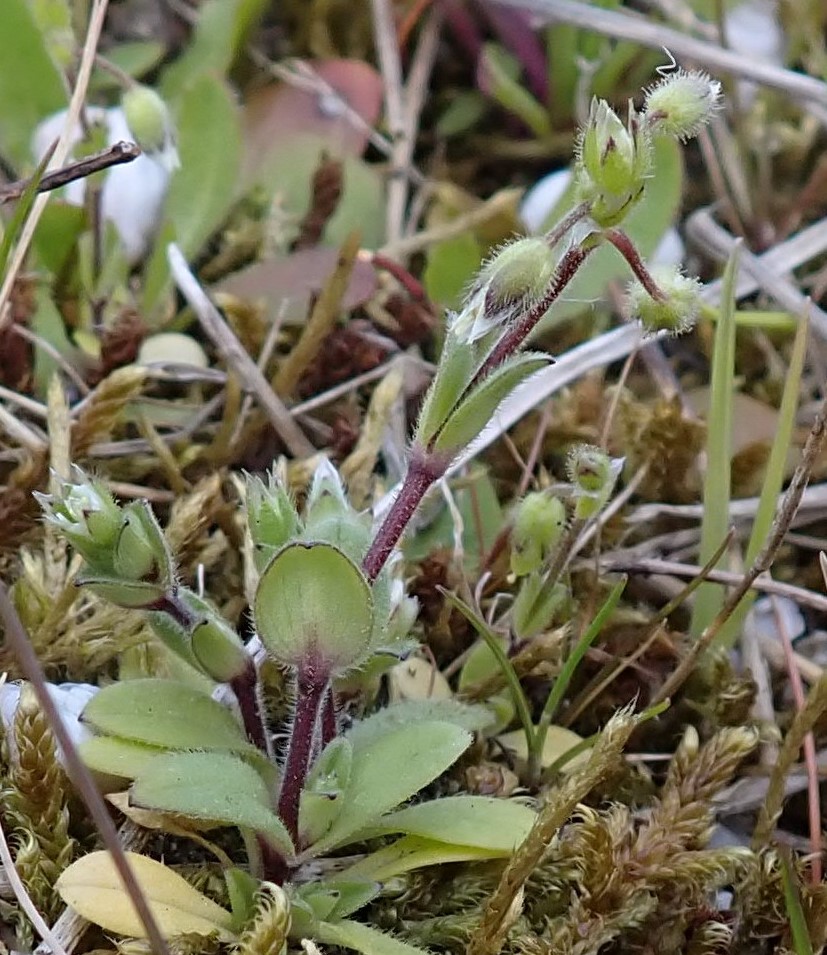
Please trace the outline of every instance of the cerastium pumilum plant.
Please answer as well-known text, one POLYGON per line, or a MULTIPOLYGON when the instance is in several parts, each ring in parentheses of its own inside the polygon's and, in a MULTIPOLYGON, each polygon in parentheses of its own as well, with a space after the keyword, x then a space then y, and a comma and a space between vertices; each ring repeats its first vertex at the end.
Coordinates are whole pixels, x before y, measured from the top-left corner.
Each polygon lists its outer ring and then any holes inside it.
MULTIPOLYGON (((534 812, 520 803, 470 796, 443 798, 398 808, 456 762, 485 718, 480 709, 446 701, 388 706, 343 731, 336 708, 335 683, 383 657, 394 659, 407 652, 416 603, 405 595, 396 548, 423 497, 517 385, 552 361, 548 355, 524 350, 529 336, 595 249, 608 242, 626 259, 635 277, 631 306, 647 327, 677 331, 691 324, 697 311, 697 284, 676 272, 654 278, 621 226, 652 174, 652 144, 655 136, 690 137, 705 123, 718 102, 719 85, 702 74, 677 71, 650 88, 640 112, 631 105, 625 125, 604 101, 595 100, 580 139, 576 166, 580 203, 550 233, 507 243, 483 267, 458 313, 451 316, 439 365, 419 416, 401 488, 380 526, 351 507, 336 471, 325 462, 317 470, 301 514, 280 480, 247 479, 246 514, 256 579, 252 610, 254 627, 268 656, 291 674, 296 698, 283 752, 276 757, 260 703, 256 666, 243 641, 207 600, 181 583, 165 536, 145 501, 119 506, 103 485, 78 472, 54 494, 39 496, 47 517, 86 562, 78 582, 119 606, 142 610, 164 644, 204 679, 231 687, 236 705, 229 707, 192 682, 163 679, 130 680, 104 688, 86 707, 83 719, 100 734, 82 746, 85 761, 98 771, 131 780, 130 804, 175 816, 176 825, 236 825, 244 836, 252 874, 270 887, 255 901, 256 882, 236 869, 227 869, 233 913, 211 909, 207 921, 222 939, 236 936, 255 911, 273 913, 278 932, 372 952, 412 951, 411 947, 348 918, 396 874, 436 862, 509 856, 533 828, 534 812), (396 833, 401 836, 335 874, 319 864, 333 849, 396 833)), ((583 448, 573 463, 572 483, 577 491, 575 520, 587 521, 604 506, 617 476, 606 456, 583 448)), ((63 897, 107 929, 129 933, 110 913, 83 901, 84 867, 104 865, 95 853, 74 863, 60 880, 63 897)), ((538 554, 518 557, 518 573, 529 577, 542 569, 549 594, 560 568, 552 553, 564 521, 556 509, 538 554)), ((191 931, 177 923, 166 931, 191 931)))

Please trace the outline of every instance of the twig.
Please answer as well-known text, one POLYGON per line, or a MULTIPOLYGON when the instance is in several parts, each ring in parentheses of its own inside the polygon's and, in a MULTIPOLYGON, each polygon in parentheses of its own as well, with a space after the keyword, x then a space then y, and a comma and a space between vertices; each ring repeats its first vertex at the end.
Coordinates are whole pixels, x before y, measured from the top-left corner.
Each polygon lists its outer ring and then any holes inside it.
MULTIPOLYGON (((90 14, 89 23, 76 80, 63 128, 50 163, 52 169, 63 166, 69 154, 88 86, 94 62, 96 50, 109 0, 95 0, 90 14)), ((5 327, 11 316, 9 301, 12 289, 23 263, 38 223, 49 198, 49 193, 41 193, 35 199, 16 245, 0 290, 0 329, 5 327)))
POLYGON ((89 770, 81 759, 54 701, 48 691, 43 670, 4 584, 0 582, 0 618, 3 624, 5 640, 14 653, 23 672, 32 685, 40 706, 47 718, 53 733, 63 752, 67 769, 87 807, 101 837, 109 852, 126 891, 146 931, 148 939, 156 955, 169 955, 169 951, 153 914, 128 861, 118 837, 118 833, 89 770))
POLYGON ((18 903, 27 916, 38 935, 51 947, 52 955, 67 955, 66 951, 55 936, 38 911, 25 887, 22 882, 14 864, 2 824, 0 819, 0 857, 6 877, 18 903))
MULTIPOLYGON (((601 561, 601 568, 605 571, 623 572, 631 575, 646 574, 691 578, 695 577, 701 570, 700 566, 655 558, 628 559, 605 556, 601 561)), ((751 585, 751 589, 788 598, 802 606, 806 606, 818 611, 827 612, 827 596, 802 588, 766 577, 756 579, 751 585)), ((742 574, 716 569, 709 572, 707 578, 710 582, 731 586, 737 585, 742 579, 742 574)))
MULTIPOLYGON (((112 166, 131 162, 141 155, 141 150, 134 142, 120 141, 104 150, 69 164, 58 170, 44 175, 38 184, 37 191, 42 192, 52 191, 79 179, 85 178, 112 166)), ((20 198, 29 186, 31 179, 24 179, 9 184, 0 188, 0 205, 20 198)))
POLYGON ((711 70, 730 73, 782 91, 797 99, 804 100, 822 124, 827 123, 827 84, 796 72, 771 65, 754 56, 747 56, 695 38, 661 24, 617 10, 609 10, 570 0, 487 0, 503 6, 519 8, 530 12, 543 22, 562 22, 581 27, 599 34, 632 41, 660 51, 665 47, 677 58, 694 61, 711 70))
MULTIPOLYGON (((822 844, 820 810, 819 777, 816 755, 815 739, 812 730, 805 735, 803 742, 804 759, 808 778, 808 812, 812 858, 810 873, 810 880, 813 885, 818 885, 822 878, 822 844)), ((777 631, 784 651, 788 674, 796 710, 799 714, 803 710, 806 702, 800 674, 795 664, 793 647, 788 628, 779 610, 777 598, 771 598, 777 631)))
POLYGON ((741 579, 730 594, 721 610, 703 632, 687 655, 657 693, 652 705, 662 702, 671 696, 679 689, 690 674, 701 654, 709 647, 744 596, 755 583, 758 577, 769 569, 793 520, 815 462, 823 446, 825 437, 825 416, 827 412, 827 399, 825 399, 816 415, 799 463, 783 499, 781 507, 775 518, 766 542, 747 573, 741 579))
POLYGON ((196 315, 204 331, 247 388, 255 394, 276 432, 293 455, 298 458, 311 456, 315 450, 294 420, 286 406, 273 391, 265 377, 224 320, 219 311, 209 298, 189 268, 181 251, 175 243, 167 246, 167 256, 174 281, 196 315))

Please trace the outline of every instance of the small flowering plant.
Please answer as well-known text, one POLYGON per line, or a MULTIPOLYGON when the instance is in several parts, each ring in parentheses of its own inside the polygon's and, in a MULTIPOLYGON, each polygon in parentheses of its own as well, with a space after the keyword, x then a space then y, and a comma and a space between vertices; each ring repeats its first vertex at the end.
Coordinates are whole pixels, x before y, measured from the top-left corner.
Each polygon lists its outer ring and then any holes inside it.
MULTIPOLYGON (((620 224, 646 188, 654 136, 694 136, 717 105, 719 85, 702 74, 678 71, 649 90, 640 113, 631 106, 625 125, 605 102, 595 100, 577 154, 579 205, 546 236, 518 239, 498 251, 482 269, 458 313, 451 316, 439 365, 420 412, 402 485, 381 523, 351 508, 338 475, 326 461, 318 467, 301 513, 280 480, 247 479, 245 505, 255 584, 252 606, 253 625, 265 654, 291 675, 296 700, 283 751, 276 755, 261 704, 256 659, 210 602, 178 581, 174 558, 147 503, 118 504, 102 484, 78 472, 53 495, 39 495, 47 519, 74 546, 86 563, 78 581, 119 606, 142 610, 161 641, 217 687, 213 694, 167 678, 125 681, 102 689, 86 706, 82 719, 99 734, 80 747, 89 767, 131 781, 129 804, 195 828, 233 824, 244 834, 252 874, 289 900, 290 918, 280 920, 298 938, 308 937, 380 955, 403 955, 416 949, 348 918, 376 894, 384 881, 423 864, 508 856, 531 829, 535 813, 519 802, 463 795, 400 807, 456 762, 488 718, 487 711, 446 700, 390 705, 346 729, 339 724, 336 683, 383 658, 394 659, 408 652, 416 607, 400 581, 397 546, 423 497, 485 425, 514 388, 552 360, 548 355, 524 350, 527 338, 595 249, 607 241, 627 260, 636 282, 630 301, 645 324, 674 331, 690 323, 697 311, 697 286, 680 275, 652 276, 620 224), (337 849, 375 837, 399 836, 338 873, 307 881, 308 867, 337 849), (221 686, 230 687, 231 706, 221 701, 221 686)), ((559 583, 569 537, 600 512, 612 493, 620 465, 597 448, 580 447, 569 461, 571 509, 547 495, 526 497, 515 520, 514 575, 522 581, 514 612, 515 628, 524 636, 545 628, 566 600, 559 583)), ((60 883, 64 898, 106 929, 122 931, 99 906, 88 909, 73 890, 85 880, 88 855, 65 871, 60 883)), ((252 893, 238 889, 249 876, 227 870, 238 927, 249 917, 252 893)), ((552 690, 534 740, 538 749, 563 689, 563 679, 552 690)))

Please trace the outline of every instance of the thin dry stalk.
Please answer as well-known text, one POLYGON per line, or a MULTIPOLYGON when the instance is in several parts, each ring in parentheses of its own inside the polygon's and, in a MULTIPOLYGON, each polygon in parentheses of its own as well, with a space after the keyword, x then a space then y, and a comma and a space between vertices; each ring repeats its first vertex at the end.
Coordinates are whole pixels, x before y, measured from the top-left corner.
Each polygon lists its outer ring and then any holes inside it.
POLYGON ((811 732, 816 722, 827 709, 827 675, 812 688, 802 708, 797 712, 780 748, 778 760, 770 776, 765 800, 760 810, 753 834, 752 843, 754 848, 758 849, 766 845, 771 838, 782 809, 786 793, 787 776, 795 763, 807 734, 811 732))
POLYGON ((272 389, 268 381, 224 320, 220 313, 190 270, 183 255, 177 245, 171 243, 166 251, 174 281, 201 323, 202 328, 238 377, 257 398, 276 432, 293 455, 298 458, 311 456, 315 450, 294 420, 289 411, 272 389))
MULTIPOLYGON (((99 152, 69 164, 58 170, 44 175, 37 186, 37 191, 42 193, 55 190, 79 179, 85 178, 112 166, 128 163, 141 156, 141 149, 133 142, 121 141, 99 152)), ((21 198, 30 185, 31 179, 23 179, 0 187, 0 205, 21 198)))
MULTIPOLYGON (((72 140, 83 106, 95 58, 96 51, 109 0, 94 0, 89 19, 89 23, 76 80, 63 129, 49 165, 51 171, 64 165, 71 149, 72 140)), ((49 198, 49 193, 41 193, 35 200, 25 222, 0 289, 0 330, 7 325, 11 316, 9 300, 13 286, 21 268, 38 223, 49 198)))
MULTIPOLYGON (((808 780, 808 817, 809 821, 811 850, 813 854, 810 871, 810 877, 812 885, 818 885, 822 878, 822 843, 820 809, 819 776, 816 758, 815 738, 811 731, 804 736, 803 747, 808 780)), ((787 625, 779 610, 777 598, 771 598, 776 625, 784 652, 789 680, 793 695, 796 710, 799 714, 805 708, 805 697, 800 674, 795 664, 792 643, 787 625)))
POLYGON ((21 880, 14 863, 2 824, 0 819, 0 857, 5 875, 19 905, 30 921, 34 929, 44 942, 50 946, 53 955, 67 955, 66 951, 52 932, 38 911, 21 880))
POLYGON ((118 837, 118 833, 90 771, 83 762, 48 690, 43 670, 4 584, 0 583, 0 619, 3 625, 5 641, 17 658, 21 670, 32 685, 39 704, 48 719, 53 733, 63 752, 67 769, 85 803, 103 841, 110 853, 124 887, 145 929, 149 940, 156 955, 169 955, 168 947, 146 899, 130 866, 118 837))

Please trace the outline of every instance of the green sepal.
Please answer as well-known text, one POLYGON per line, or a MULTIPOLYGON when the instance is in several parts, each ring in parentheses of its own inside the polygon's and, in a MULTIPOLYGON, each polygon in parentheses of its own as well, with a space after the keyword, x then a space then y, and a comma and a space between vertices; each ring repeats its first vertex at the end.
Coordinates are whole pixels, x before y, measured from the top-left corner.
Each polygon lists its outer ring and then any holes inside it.
POLYGON ((414 439, 415 443, 423 447, 427 447, 450 416, 472 379, 480 363, 476 348, 450 333, 446 338, 435 376, 423 402, 414 439))
POLYGON ((161 529, 147 502, 138 500, 124 508, 122 525, 113 551, 113 567, 115 575, 129 581, 147 581, 168 586, 174 578, 172 560, 168 545, 161 529))
POLYGON ((254 599, 254 615, 257 631, 266 649, 279 663, 298 667, 310 658, 318 668, 327 668, 332 675, 362 663, 367 654, 373 625, 373 602, 370 587, 360 568, 337 547, 323 542, 296 542, 286 546, 276 555, 261 575, 254 599))
POLYGON ((152 607, 166 595, 168 587, 164 584, 157 584, 146 582, 131 582, 115 577, 82 574, 75 579, 78 586, 86 586, 101 598, 125 609, 144 609, 152 607))

